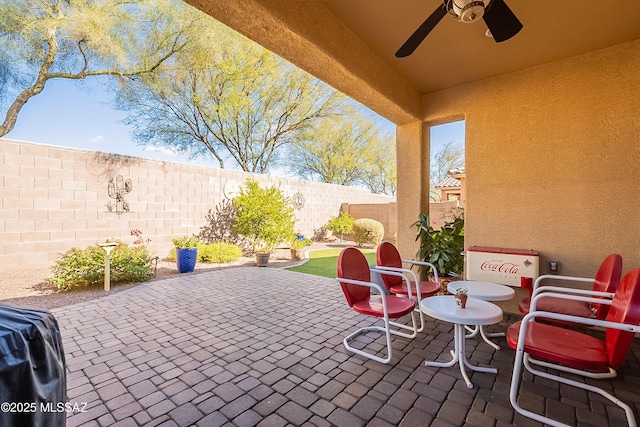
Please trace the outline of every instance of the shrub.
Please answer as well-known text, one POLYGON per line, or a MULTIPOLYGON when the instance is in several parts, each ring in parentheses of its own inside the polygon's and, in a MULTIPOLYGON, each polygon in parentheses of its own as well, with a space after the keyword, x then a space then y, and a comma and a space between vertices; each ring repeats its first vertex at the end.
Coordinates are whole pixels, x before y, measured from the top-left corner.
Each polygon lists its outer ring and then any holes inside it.
MULTIPOLYGON (((64 290, 93 286, 104 283, 104 275, 105 251, 97 244, 84 249, 72 248, 60 257, 51 268, 53 276, 49 281, 59 289, 64 290)), ((145 246, 129 247, 124 243, 120 243, 110 252, 110 277, 112 283, 121 283, 142 282, 147 280, 153 276, 150 254, 145 246)))
POLYGON ((246 179, 245 187, 240 189, 240 194, 233 199, 233 203, 237 210, 236 222, 233 226, 233 231, 248 239, 251 243, 251 251, 270 252, 279 244, 291 241, 295 235, 294 229, 295 223, 294 210, 289 199, 285 197, 281 190, 274 186, 262 188, 256 180, 246 179))
POLYGON ((378 245, 382 240, 384 236, 384 226, 379 222, 375 220, 366 218, 360 218, 362 219, 355 220, 353 226, 354 241, 360 246, 365 244, 378 245))
POLYGON ((237 209, 230 200, 224 200, 216 206, 214 211, 210 209, 205 217, 207 224, 201 228, 198 237, 205 243, 213 243, 222 242, 234 244, 241 244, 242 238, 233 230, 233 226, 236 222, 237 214, 237 209))
POLYGON ((327 230, 326 226, 321 226, 320 228, 314 229, 314 232, 312 240, 315 241, 319 241, 317 242, 324 241, 327 237, 327 230))
POLYGON ((330 217, 330 218, 325 228, 341 235, 347 234, 353 232, 354 223, 354 219, 349 213, 345 212, 341 212, 338 217, 330 217))
MULTIPOLYGON (((120 283, 143 282, 153 277, 153 270, 151 262, 152 257, 146 247, 142 246, 134 247, 128 247, 125 243, 121 243, 110 253, 110 278, 113 283, 120 283)), ((104 279, 100 282, 104 283, 104 279)))
POLYGON ((222 242, 217 242, 219 243, 203 244, 198 246, 198 261, 206 263, 227 263, 235 261, 242 257, 242 250, 238 245, 222 242))

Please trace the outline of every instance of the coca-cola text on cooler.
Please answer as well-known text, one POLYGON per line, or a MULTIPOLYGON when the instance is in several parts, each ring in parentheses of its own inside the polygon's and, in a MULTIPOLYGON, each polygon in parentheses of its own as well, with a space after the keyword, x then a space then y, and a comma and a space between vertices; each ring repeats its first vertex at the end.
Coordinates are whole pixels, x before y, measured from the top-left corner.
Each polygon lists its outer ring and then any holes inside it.
POLYGON ((481 264, 481 271, 488 271, 504 273, 511 274, 518 274, 519 269, 519 265, 512 263, 504 262, 486 261, 481 264))

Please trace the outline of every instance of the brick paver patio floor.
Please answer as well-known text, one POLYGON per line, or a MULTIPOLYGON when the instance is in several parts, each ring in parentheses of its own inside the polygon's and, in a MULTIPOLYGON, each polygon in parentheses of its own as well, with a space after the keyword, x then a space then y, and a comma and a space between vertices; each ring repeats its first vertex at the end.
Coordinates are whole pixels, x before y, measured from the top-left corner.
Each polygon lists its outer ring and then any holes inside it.
MULTIPOLYGON (((353 312, 347 305, 336 281, 272 268, 247 267, 192 274, 146 284, 101 299, 53 310, 63 335, 68 373, 68 403, 86 404, 86 411, 69 415, 67 426, 159 426, 326 426, 528 426, 541 424, 514 414, 508 397, 514 354, 502 338, 496 339, 503 349, 496 351, 478 339, 467 339, 467 353, 472 362, 499 368, 499 374, 472 373, 473 389, 468 389, 458 369, 425 367, 424 360, 448 360, 452 346, 453 325, 430 319, 424 331, 412 340, 395 338, 393 361, 386 366, 346 352, 341 341, 348 332, 372 321, 353 312)), ((572 425, 625 426, 623 412, 599 396, 539 379, 524 378, 525 398, 529 407, 540 409, 572 425)), ((636 413, 640 403, 640 348, 636 341, 618 378, 610 382, 618 397, 635 405, 636 413)), ((488 329, 502 330, 518 316, 506 314, 503 322, 488 329)), ((369 344, 367 348, 382 348, 382 340, 369 344)))

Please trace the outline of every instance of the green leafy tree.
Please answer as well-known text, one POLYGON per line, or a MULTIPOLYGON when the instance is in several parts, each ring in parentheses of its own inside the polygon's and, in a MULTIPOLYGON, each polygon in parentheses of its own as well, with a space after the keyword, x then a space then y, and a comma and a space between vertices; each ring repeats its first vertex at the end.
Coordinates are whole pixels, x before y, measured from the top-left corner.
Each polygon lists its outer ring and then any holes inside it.
POLYGON ((258 182, 252 179, 247 179, 245 187, 240 189, 240 193, 232 200, 237 209, 236 223, 232 226, 235 232, 246 237, 251 243, 251 252, 270 252, 279 244, 292 241, 295 236, 294 228, 295 224, 294 209, 287 197, 275 186, 261 187, 258 182))
POLYGON ((430 191, 432 195, 436 195, 435 186, 447 176, 448 171, 457 167, 464 166, 465 162, 464 155, 464 149, 463 144, 458 143, 454 140, 450 140, 440 148, 441 149, 432 155, 430 167, 430 191))
POLYGON ((176 2, 169 0, 159 0, 151 2, 139 0, 38 0, 0 0, 0 113, 4 113, 4 119, 0 119, 0 136, 4 136, 14 128, 20 111, 29 100, 43 92, 47 83, 53 79, 83 80, 88 77, 105 76, 121 78, 131 78, 151 73, 185 45, 184 30, 189 24, 173 13, 176 2))
POLYGON ((348 122, 344 116, 340 120, 332 121, 323 121, 313 128, 304 133, 292 149, 290 169, 299 176, 306 179, 314 179, 323 182, 341 185, 355 185, 360 178, 361 166, 366 154, 362 149, 365 143, 366 133, 372 129, 372 125, 368 123, 363 126, 359 126, 354 122, 348 122))
POLYGON ((246 172, 266 173, 271 165, 276 163, 282 147, 292 143, 300 133, 318 121, 332 116, 338 112, 344 97, 317 79, 287 63, 272 53, 203 14, 197 24, 190 29, 188 45, 174 58, 161 66, 156 73, 133 80, 124 81, 120 89, 117 106, 130 114, 126 122, 134 127, 133 138, 138 144, 167 148, 195 158, 213 156, 221 169, 230 160, 246 172))
POLYGON ((372 140, 367 149, 367 159, 362 168, 361 177, 360 181, 374 193, 383 194, 395 195, 397 190, 397 174, 395 148, 395 137, 388 135, 382 135, 372 140))
POLYGON ((291 147, 289 167, 290 171, 301 178, 334 184, 351 186, 362 185, 377 193, 395 194, 396 185, 395 150, 395 138, 387 134, 383 134, 372 119, 356 111, 352 107, 342 115, 330 121, 323 121, 301 134, 299 140, 291 147))

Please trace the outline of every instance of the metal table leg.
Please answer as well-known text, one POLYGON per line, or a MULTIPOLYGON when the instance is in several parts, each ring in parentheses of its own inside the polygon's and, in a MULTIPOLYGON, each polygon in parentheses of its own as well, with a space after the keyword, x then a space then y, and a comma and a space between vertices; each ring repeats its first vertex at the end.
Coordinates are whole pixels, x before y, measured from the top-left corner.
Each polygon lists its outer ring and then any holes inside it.
POLYGON ((494 343, 495 342, 490 341, 488 337, 493 337, 504 336, 504 333, 494 333, 486 334, 484 330, 483 326, 474 325, 475 327, 464 326, 470 333, 465 335, 466 338, 472 338, 477 336, 479 332, 484 341, 495 349, 500 350, 500 346, 494 343))
POLYGON ((466 367, 474 371, 490 373, 497 373, 497 369, 471 365, 466 358, 465 349, 465 326, 461 324, 454 324, 454 350, 451 351, 452 359, 447 362, 424 361, 426 366, 443 367, 451 367, 457 363, 459 363, 461 373, 469 389, 474 387, 470 380, 465 368, 466 367))

